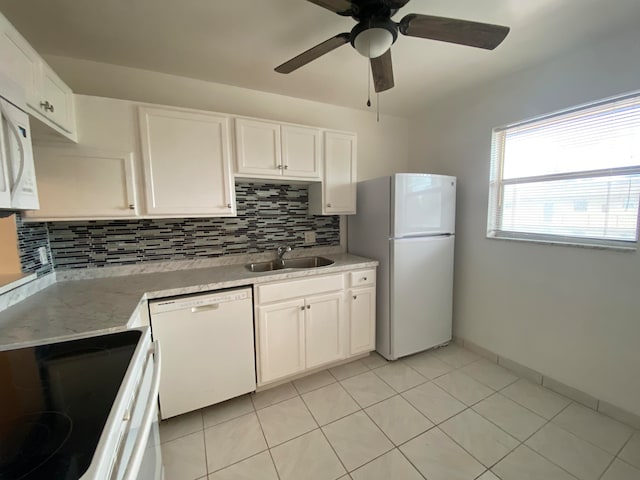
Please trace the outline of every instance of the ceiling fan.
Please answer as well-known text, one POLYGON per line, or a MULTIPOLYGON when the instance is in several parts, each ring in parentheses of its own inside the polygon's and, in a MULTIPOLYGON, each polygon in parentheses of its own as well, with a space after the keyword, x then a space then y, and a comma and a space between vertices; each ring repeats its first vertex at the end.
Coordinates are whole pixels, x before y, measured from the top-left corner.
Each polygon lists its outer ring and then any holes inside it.
POLYGON ((362 55, 370 59, 375 91, 379 92, 391 89, 394 85, 390 46, 396 41, 399 32, 404 35, 447 42, 492 50, 500 44, 509 32, 509 27, 441 17, 417 14, 408 14, 397 23, 390 19, 401 8, 407 4, 410 0, 306 0, 343 16, 351 16, 358 22, 350 33, 341 33, 315 46, 275 68, 276 72, 288 74, 318 58, 349 42, 362 55))

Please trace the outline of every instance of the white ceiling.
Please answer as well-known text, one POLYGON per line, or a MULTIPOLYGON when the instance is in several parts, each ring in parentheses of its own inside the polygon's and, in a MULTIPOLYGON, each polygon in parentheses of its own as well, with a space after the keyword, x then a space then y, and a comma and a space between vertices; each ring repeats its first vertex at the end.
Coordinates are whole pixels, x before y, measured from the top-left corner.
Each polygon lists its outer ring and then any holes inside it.
MULTIPOLYGON (((338 33, 351 31, 354 21, 302 0, 0 0, 0 9, 39 52, 135 67, 362 109, 366 108, 368 62, 347 44, 287 76, 272 71, 279 64, 338 33)), ((379 96, 382 113, 410 116, 435 98, 451 91, 511 72, 626 28, 636 28, 640 13, 640 0, 412 0, 393 18, 397 21, 410 12, 452 17, 511 26, 511 31, 502 45, 491 51, 414 38, 400 36, 392 49, 396 87, 379 96)))

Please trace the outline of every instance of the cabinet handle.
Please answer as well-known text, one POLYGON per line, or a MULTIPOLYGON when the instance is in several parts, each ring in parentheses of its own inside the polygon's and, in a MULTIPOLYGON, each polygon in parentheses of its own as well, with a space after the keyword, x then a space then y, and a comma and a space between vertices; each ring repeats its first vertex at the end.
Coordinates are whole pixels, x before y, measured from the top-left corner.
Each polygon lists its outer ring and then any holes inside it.
POLYGON ((278 165, 277 168, 279 169, 283 169, 283 166, 282 165, 278 165))
POLYGON ((135 210, 135 205, 133 204, 129 204, 128 206, 129 210, 135 210))
POLYGON ((354 295, 353 298, 355 301, 357 299, 357 295, 354 295))
POLYGON ((45 101, 40 103, 41 108, 45 110, 46 111, 53 113, 54 111, 54 107, 49 101, 45 101))
POLYGON ((288 169, 288 165, 284 165, 284 168, 285 170, 288 169))
POLYGON ((306 308, 309 309, 311 308, 311 305, 307 305, 306 308))
POLYGON ((367 277, 363 277, 363 281, 367 281, 367 277))
POLYGON ((227 204, 227 208, 231 209, 232 208, 232 204, 228 203, 230 204, 227 204))
POLYGON ((331 208, 331 206, 332 206, 330 202, 329 204, 328 202, 327 207, 331 208))
POLYGON ((301 306, 300 308, 301 310, 305 310, 305 306, 301 306))

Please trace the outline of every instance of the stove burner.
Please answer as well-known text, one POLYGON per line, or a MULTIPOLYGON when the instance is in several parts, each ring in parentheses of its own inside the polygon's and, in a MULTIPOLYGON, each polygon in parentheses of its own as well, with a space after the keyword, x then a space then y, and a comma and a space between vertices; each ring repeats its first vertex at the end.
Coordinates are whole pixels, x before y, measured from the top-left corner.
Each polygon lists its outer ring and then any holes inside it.
POLYGON ((60 450, 71 434, 73 422, 70 417, 60 412, 49 411, 26 415, 0 425, 0 432, 8 432, 12 442, 0 442, 0 480, 8 479, 17 480, 23 479, 46 463, 60 450))

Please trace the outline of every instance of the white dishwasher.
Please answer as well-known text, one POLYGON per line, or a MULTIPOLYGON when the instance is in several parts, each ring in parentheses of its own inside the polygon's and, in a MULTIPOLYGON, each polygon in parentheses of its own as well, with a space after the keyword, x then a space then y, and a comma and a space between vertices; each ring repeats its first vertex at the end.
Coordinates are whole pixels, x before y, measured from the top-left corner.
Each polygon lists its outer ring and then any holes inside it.
POLYGON ((242 288, 195 295, 160 299, 149 302, 153 338, 161 341, 163 352, 163 367, 161 373, 159 394, 161 417, 164 419, 211 405, 256 390, 252 289, 242 288))

